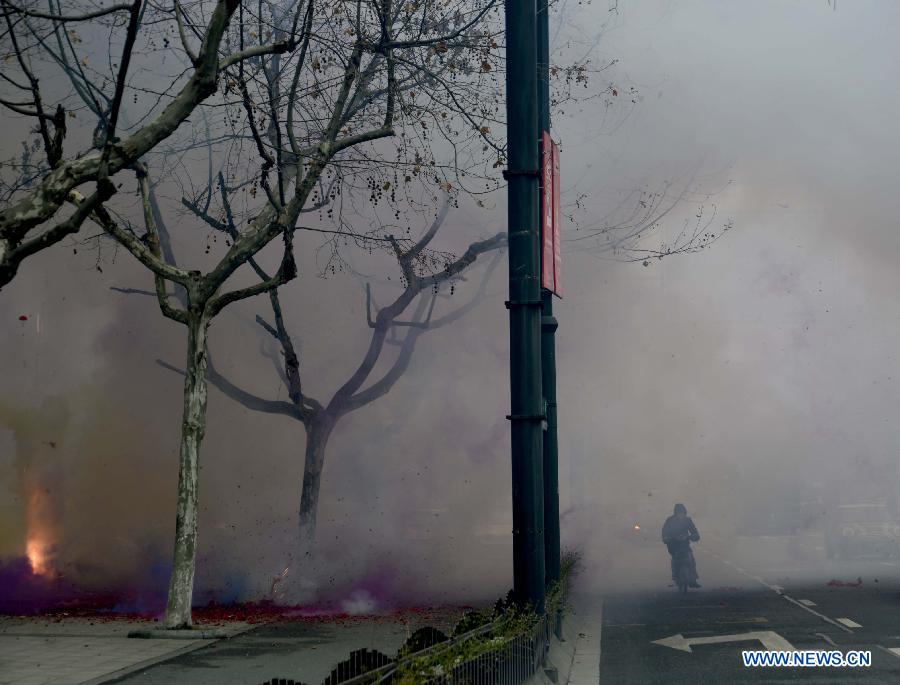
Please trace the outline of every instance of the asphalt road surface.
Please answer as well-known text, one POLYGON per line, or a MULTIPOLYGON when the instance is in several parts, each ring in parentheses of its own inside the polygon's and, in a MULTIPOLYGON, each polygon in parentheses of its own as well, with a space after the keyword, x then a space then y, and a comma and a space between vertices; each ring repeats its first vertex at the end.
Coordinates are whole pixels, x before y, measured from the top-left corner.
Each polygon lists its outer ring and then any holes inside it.
POLYGON ((630 563, 654 567, 643 587, 605 594, 602 612, 600 679, 602 685, 708 683, 900 683, 900 561, 875 559, 844 561, 827 560, 819 543, 813 538, 756 538, 727 542, 706 537, 695 549, 703 588, 681 596, 669 583, 666 553, 662 546, 630 551, 630 563), (741 651, 769 649, 871 651, 871 667, 744 667, 741 651))

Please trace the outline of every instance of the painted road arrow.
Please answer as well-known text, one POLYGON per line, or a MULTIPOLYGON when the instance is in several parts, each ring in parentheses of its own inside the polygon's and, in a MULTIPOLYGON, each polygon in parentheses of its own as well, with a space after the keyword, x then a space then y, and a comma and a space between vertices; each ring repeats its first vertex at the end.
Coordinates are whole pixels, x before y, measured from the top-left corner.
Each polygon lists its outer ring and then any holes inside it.
POLYGON ((762 643, 766 650, 771 651, 781 650, 788 651, 795 651, 793 646, 783 637, 772 631, 752 631, 747 633, 687 638, 679 634, 651 642, 660 645, 687 652, 692 652, 691 645, 698 645, 757 640, 762 643))

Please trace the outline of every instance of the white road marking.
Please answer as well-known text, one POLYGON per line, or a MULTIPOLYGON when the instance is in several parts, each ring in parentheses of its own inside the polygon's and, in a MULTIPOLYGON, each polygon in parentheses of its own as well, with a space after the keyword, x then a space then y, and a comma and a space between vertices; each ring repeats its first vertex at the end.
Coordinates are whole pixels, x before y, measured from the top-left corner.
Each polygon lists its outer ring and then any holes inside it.
POLYGON ((752 618, 733 620, 716 620, 715 622, 719 624, 730 624, 753 623, 769 623, 768 619, 764 617, 752 617, 752 618))
POLYGON ((856 622, 848 618, 837 618, 836 620, 842 624, 850 628, 861 628, 862 626, 856 622))
POLYGON ((681 634, 674 635, 663 639, 652 641, 652 643, 668 647, 681 651, 692 652, 691 645, 699 645, 756 640, 762 643, 767 651, 795 651, 794 647, 783 637, 772 631, 752 631, 747 633, 686 638, 681 634))
POLYGON ((900 648, 889 648, 879 645, 877 645, 878 648, 896 657, 900 658, 900 648))
POLYGON ((802 604, 807 607, 810 607, 817 606, 816 603, 812 602, 811 600, 805 599, 799 599, 798 601, 802 604))
POLYGON ((833 639, 828 636, 828 635, 821 633, 815 633, 815 635, 821 637, 824 641, 830 645, 835 647, 837 646, 833 639))
POLYGON ((782 594, 783 588, 768 583, 758 576, 749 573, 729 560, 722 557, 707 549, 703 549, 702 551, 712 556, 721 562, 724 563, 745 576, 752 579, 771 590, 779 594, 782 594))
POLYGON ((783 598, 810 613, 832 625, 848 633, 852 633, 852 630, 847 626, 840 623, 809 607, 804 605, 788 595, 782 595, 783 598))
POLYGON ((754 580, 778 594, 785 599, 802 609, 814 615, 832 625, 848 633, 853 633, 850 628, 818 612, 797 600, 783 593, 783 589, 776 589, 777 587, 766 582, 759 577, 751 574, 724 558, 707 549, 702 549, 702 551, 734 569, 743 575, 754 580))

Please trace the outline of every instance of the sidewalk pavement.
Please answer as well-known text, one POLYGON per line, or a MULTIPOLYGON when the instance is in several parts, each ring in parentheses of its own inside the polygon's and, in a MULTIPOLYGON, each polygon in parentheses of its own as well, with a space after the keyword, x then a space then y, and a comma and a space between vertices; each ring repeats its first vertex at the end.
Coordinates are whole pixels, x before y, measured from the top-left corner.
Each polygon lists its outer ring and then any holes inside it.
POLYGON ((527 685, 599 685, 600 649, 600 630, 602 623, 602 598, 595 594, 576 593, 569 597, 562 627, 562 640, 553 637, 544 666, 528 681, 527 685))
POLYGON ((236 622, 205 624, 199 627, 225 632, 227 639, 127 638, 129 631, 158 629, 158 622, 107 618, 45 617, 0 617, 0 685, 98 685, 102 683, 221 685, 258 685, 274 677, 299 680, 310 685, 320 685, 337 663, 359 648, 375 649, 393 656, 413 630, 428 625, 450 632, 464 609, 453 609, 414 611, 377 616, 296 618, 255 625, 236 622))
POLYGON ((571 601, 571 613, 569 617, 571 628, 570 633, 575 642, 573 658, 567 684, 572 685, 598 685, 600 681, 600 654, 603 600, 599 596, 580 596, 571 601))
POLYGON ((393 657, 412 631, 425 626, 432 626, 449 634, 464 610, 453 608, 369 616, 278 621, 258 626, 231 639, 218 641, 191 652, 167 660, 128 676, 109 681, 129 685, 171 685, 175 683, 189 683, 193 685, 258 685, 274 678, 294 679, 307 685, 320 685, 338 663, 348 658, 352 651, 363 648, 374 649, 393 657))
MULTIPOLYGON (((206 624, 202 627, 223 630, 229 638, 188 640, 127 638, 129 631, 153 629, 159 625, 150 621, 73 618, 0 618, 0 685, 98 685, 105 682, 133 685, 258 685, 274 678, 292 679, 310 685, 320 685, 339 661, 347 659, 352 651, 362 648, 375 649, 392 657, 414 630, 427 625, 449 633, 464 610, 454 608, 386 614, 378 616, 295 618, 262 624, 232 623, 206 624)), ((566 642, 555 645, 554 659, 560 675, 558 685, 597 685, 599 678, 599 645, 600 605, 597 599, 578 598, 566 623, 566 642)))
MULTIPOLYGON (((105 618, 45 617, 1 617, 0 622, 0 685, 85 685, 106 682, 112 677, 122 675, 163 660, 211 644, 214 640, 132 639, 126 636, 132 630, 157 628, 159 624, 149 621, 105 618)), ((228 635, 234 635, 250 627, 242 622, 216 625, 228 635)))

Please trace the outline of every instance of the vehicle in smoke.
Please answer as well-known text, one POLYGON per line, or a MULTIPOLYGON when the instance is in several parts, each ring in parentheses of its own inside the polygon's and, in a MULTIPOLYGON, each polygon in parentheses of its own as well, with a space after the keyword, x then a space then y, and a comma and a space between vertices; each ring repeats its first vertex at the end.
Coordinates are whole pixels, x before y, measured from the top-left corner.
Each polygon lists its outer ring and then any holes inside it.
POLYGON ((865 502, 837 505, 829 514, 825 532, 825 547, 828 558, 837 557, 841 559, 872 556, 886 557, 900 555, 900 524, 891 515, 887 505, 881 502, 865 502))
POLYGON ((690 555, 689 551, 680 553, 674 558, 672 563, 674 580, 679 594, 686 594, 688 589, 691 585, 692 576, 690 555))
POLYGON ((643 547, 660 547, 660 540, 659 525, 657 521, 651 520, 647 517, 633 517, 629 519, 622 519, 619 526, 619 535, 621 539, 631 544, 643 547))
POLYGON ((623 542, 644 547, 659 547, 661 542, 660 535, 660 526, 666 515, 659 512, 652 503, 646 503, 620 513, 613 514, 611 518, 615 525, 617 537, 623 542))

